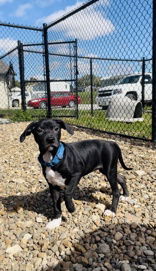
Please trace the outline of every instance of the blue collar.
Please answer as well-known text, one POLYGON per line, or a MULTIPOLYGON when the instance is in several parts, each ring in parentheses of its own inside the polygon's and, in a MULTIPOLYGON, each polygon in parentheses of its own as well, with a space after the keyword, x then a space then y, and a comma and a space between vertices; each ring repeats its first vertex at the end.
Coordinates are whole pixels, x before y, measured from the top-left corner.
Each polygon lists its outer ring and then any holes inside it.
POLYGON ((49 162, 45 162, 43 159, 43 157, 39 156, 38 159, 41 165, 48 167, 53 167, 61 162, 62 158, 63 159, 65 147, 64 147, 63 143, 60 143, 59 148, 58 146, 57 152, 53 159, 49 162))

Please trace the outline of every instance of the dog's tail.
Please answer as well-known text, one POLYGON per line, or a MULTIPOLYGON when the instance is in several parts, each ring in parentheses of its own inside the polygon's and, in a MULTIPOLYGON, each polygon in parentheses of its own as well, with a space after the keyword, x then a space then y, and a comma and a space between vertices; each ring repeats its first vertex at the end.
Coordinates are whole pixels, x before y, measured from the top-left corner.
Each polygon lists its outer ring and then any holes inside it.
POLYGON ((127 170, 131 170, 134 168, 128 168, 125 164, 123 159, 121 150, 119 146, 118 145, 119 157, 118 155, 120 163, 123 168, 127 170))

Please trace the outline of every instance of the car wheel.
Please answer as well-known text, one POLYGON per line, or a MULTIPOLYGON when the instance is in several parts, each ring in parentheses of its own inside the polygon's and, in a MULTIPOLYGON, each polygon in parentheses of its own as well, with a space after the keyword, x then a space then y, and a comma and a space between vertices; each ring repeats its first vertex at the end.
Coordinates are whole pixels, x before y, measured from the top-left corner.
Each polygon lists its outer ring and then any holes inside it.
POLYGON ((70 101, 69 104, 70 109, 71 108, 75 107, 75 102, 74 101, 70 101))
POLYGON ((13 100, 12 103, 12 107, 19 107, 19 101, 17 100, 13 100))
POLYGON ((40 109, 46 109, 47 108, 47 104, 45 102, 41 102, 39 106, 40 109))

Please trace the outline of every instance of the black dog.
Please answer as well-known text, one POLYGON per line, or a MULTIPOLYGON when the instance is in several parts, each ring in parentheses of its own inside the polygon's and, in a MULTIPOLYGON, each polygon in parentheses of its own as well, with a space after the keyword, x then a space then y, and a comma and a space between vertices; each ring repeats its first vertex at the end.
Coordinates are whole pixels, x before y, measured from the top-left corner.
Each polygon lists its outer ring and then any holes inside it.
POLYGON ((111 213, 108 209, 105 214, 113 214, 116 212, 120 194, 118 187, 118 183, 120 184, 123 190, 123 195, 128 196, 128 192, 125 180, 121 175, 117 175, 117 162, 119 160, 123 168, 127 170, 132 169, 125 166, 120 149, 116 143, 112 141, 96 140, 88 140, 65 144, 67 143, 60 142, 61 134, 61 128, 65 129, 68 133, 73 134, 73 129, 61 120, 44 119, 37 122, 31 122, 20 137, 20 142, 23 142, 26 136, 33 134, 35 139, 39 146, 40 154, 38 158, 43 170, 43 174, 48 182, 54 206, 54 212, 55 218, 47 227, 52 228, 61 224, 61 209, 62 193, 64 197, 65 204, 69 212, 74 212, 75 208, 72 200, 74 191, 82 176, 83 176, 97 169, 107 177, 111 187, 113 196, 111 208, 111 213))

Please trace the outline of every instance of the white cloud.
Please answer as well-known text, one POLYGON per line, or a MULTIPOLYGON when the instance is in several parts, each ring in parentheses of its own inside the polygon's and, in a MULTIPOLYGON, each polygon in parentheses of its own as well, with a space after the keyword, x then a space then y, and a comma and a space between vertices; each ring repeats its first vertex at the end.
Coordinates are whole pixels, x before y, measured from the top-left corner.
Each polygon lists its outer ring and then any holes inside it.
POLYGON ((68 13, 72 10, 77 8, 83 3, 81 2, 77 2, 79 3, 74 4, 76 5, 68 6, 63 10, 58 11, 49 15, 50 16, 43 17, 39 19, 38 19, 36 23, 38 24, 43 23, 50 23, 58 19, 64 15, 68 13))
POLYGON ((108 64, 107 69, 107 75, 111 76, 114 75, 114 76, 117 75, 131 74, 135 72, 135 66, 133 62, 129 63, 131 62, 122 62, 120 63, 116 63, 108 64))
MULTIPOLYGON (((78 62, 78 68, 79 76, 85 75, 86 74, 90 74, 90 63, 89 59, 83 60, 79 59, 78 62)), ((99 75, 99 71, 101 71, 101 68, 100 63, 96 62, 94 62, 93 65, 93 74, 95 75, 99 75)))
POLYGON ((24 16, 27 10, 32 8, 32 5, 28 3, 26 4, 20 5, 17 9, 14 15, 17 17, 21 17, 24 16))
POLYGON ((12 39, 7 38, 5 39, 0 39, 0 50, 4 51, 2 52, 7 52, 16 47, 17 45, 17 41, 12 39))
POLYGON ((5 4, 9 2, 13 2, 13 0, 0 0, 0 5, 5 4))
MULTIPOLYGON (((60 23, 51 28, 52 31, 63 31, 66 37, 82 39, 83 40, 90 40, 110 33, 113 32, 115 28, 111 21, 103 16, 101 12, 96 9, 97 5, 92 5, 92 6, 81 11, 75 15, 72 16, 68 18, 62 23, 60 23)), ((37 23, 45 22, 47 24, 52 22, 66 14, 82 5, 83 2, 77 2, 75 5, 69 6, 64 9, 54 13, 37 21, 37 23)), ((107 0, 103 0, 101 5, 107 5, 108 1, 107 0)))

